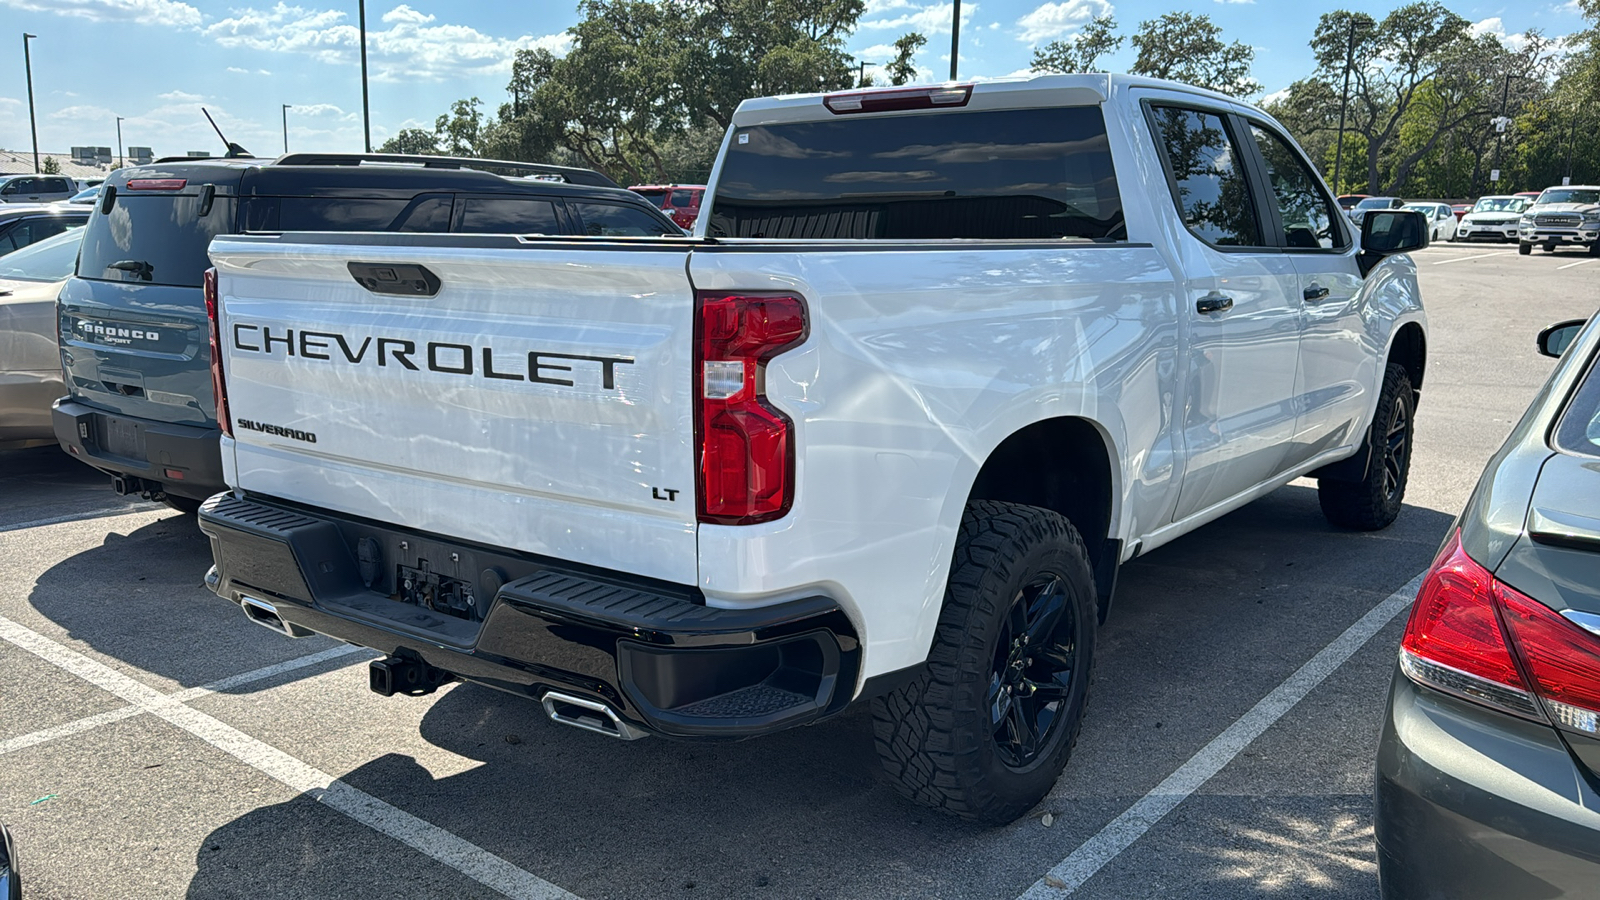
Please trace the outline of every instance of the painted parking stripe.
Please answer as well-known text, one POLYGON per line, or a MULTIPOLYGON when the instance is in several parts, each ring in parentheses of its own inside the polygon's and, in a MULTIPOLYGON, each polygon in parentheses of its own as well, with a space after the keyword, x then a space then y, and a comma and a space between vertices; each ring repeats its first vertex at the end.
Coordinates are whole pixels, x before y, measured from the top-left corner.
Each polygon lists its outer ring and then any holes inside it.
POLYGON ((144 710, 135 706, 125 706, 106 712, 90 716, 49 728, 5 740, 0 741, 0 756, 58 739, 83 733, 102 726, 143 714, 144 710))
POLYGON ((1060 900, 1075 891, 1221 770, 1244 749, 1282 717, 1411 604, 1423 577, 1421 573, 1374 607, 1148 793, 1056 865, 1017 900, 1060 900))
POLYGON ((1595 258, 1592 258, 1556 267, 1558 271, 1588 264, 1596 261, 1595 258))
POLYGON ((1431 265, 1441 265, 1463 261, 1467 261, 1488 258, 1508 254, 1513 251, 1506 251, 1502 250, 1493 252, 1464 257, 1460 257, 1432 262, 1431 265))
POLYGON ((83 513, 60 516, 12 524, 0 524, 0 533, 23 530, 35 527, 104 518, 123 516, 143 512, 158 512, 158 507, 136 507, 130 506, 118 509, 100 510, 83 513))
POLYGON ((109 667, 10 620, 0 616, 0 638, 157 717, 206 742, 277 781, 456 870, 482 884, 518 900, 577 900, 572 894, 451 833, 342 782, 304 762, 109 667))

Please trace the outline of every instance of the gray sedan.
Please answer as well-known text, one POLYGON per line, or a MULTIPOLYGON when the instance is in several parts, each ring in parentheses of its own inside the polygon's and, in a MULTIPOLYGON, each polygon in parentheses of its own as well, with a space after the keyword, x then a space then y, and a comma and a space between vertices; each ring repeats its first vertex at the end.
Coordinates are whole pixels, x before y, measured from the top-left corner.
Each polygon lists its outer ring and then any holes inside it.
POLYGON ((1600 510, 1600 376, 1594 364, 1600 344, 1600 315, 1589 322, 1564 322, 1540 334, 1539 350, 1562 361, 1484 473, 1423 582, 1405 631, 1382 729, 1376 772, 1376 833, 1382 894, 1386 898, 1593 898, 1600 892, 1600 510))
POLYGON ((64 282, 74 271, 83 230, 80 226, 0 257, 0 449, 56 442, 51 419, 51 404, 65 393, 57 339, 56 300, 64 282))

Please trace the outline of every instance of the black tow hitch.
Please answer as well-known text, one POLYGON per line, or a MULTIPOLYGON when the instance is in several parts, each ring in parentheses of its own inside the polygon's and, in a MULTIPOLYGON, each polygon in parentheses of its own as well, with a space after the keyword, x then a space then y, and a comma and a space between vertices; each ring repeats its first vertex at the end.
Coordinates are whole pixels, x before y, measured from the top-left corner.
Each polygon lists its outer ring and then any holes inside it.
POLYGON ((432 666, 418 659, 398 656, 392 656, 372 661, 369 666, 370 689, 385 697, 400 694, 411 696, 420 696, 430 694, 455 677, 451 673, 432 666))

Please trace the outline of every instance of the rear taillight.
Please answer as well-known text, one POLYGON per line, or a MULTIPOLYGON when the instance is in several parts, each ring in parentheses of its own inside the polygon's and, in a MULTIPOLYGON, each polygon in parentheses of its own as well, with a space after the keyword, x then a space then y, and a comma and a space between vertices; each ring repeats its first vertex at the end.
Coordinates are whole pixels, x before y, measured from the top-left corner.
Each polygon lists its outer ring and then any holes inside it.
POLYGON ((854 91, 829 94, 824 97, 824 106, 835 115, 845 114, 964 107, 970 102, 973 85, 944 85, 931 87, 854 91))
POLYGON ((700 522, 723 524, 748 524, 780 518, 791 507, 794 487, 794 451, 791 419, 766 402, 764 365, 770 359, 804 340, 808 328, 804 300, 792 295, 755 295, 702 291, 698 293, 695 343, 696 435, 700 456, 697 478, 697 513, 700 522))
POLYGON ((216 419, 223 434, 232 437, 231 420, 228 408, 227 396, 222 363, 222 343, 220 327, 220 308, 217 273, 216 268, 208 268, 203 275, 203 293, 209 324, 210 369, 216 409, 216 419))
POLYGON ((180 178, 153 178, 151 179, 131 179, 125 183, 125 189, 131 191, 148 190, 169 191, 182 190, 186 185, 186 179, 180 178))
POLYGON ((1542 721, 1553 719, 1558 725, 1584 734, 1595 735, 1600 711, 1600 640, 1540 603, 1495 580, 1490 572, 1466 554, 1456 533, 1427 572, 1408 622, 1401 646, 1401 669, 1415 682, 1526 718, 1542 721))

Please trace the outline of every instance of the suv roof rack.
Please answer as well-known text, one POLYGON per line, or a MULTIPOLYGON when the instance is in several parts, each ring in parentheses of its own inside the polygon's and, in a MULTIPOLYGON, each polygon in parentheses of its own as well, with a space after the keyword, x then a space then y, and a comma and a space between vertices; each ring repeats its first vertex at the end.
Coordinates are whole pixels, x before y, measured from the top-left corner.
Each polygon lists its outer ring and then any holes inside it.
POLYGON ((366 162, 418 165, 428 168, 455 169, 501 169, 528 174, 561 176, 567 183, 620 189, 620 185, 600 172, 590 169, 524 162, 447 156, 377 153, 291 153, 279 157, 270 164, 277 166, 293 165, 304 166, 354 166, 366 162))

